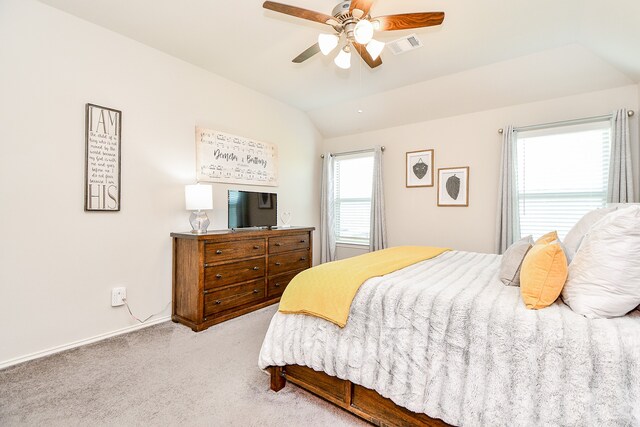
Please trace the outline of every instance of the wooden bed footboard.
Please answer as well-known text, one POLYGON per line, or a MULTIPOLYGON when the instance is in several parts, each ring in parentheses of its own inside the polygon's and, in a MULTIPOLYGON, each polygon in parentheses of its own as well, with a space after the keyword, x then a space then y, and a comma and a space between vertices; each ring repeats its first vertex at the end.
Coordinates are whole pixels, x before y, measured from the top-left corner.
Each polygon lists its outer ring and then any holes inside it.
POLYGON ((440 427, 449 425, 441 420, 428 417, 424 414, 415 413, 397 405, 389 399, 383 397, 375 391, 353 383, 304 366, 294 365, 288 365, 283 367, 275 366, 269 367, 271 378, 271 391, 280 391, 289 381, 343 409, 377 426, 404 426, 408 427, 417 426, 440 427))

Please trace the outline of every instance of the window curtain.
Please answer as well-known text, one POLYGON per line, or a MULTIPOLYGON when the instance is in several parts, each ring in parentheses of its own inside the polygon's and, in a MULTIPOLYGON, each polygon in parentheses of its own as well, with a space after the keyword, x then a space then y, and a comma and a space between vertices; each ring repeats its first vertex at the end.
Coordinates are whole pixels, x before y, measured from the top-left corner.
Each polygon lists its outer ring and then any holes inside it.
POLYGON ((334 162, 332 154, 328 152, 324 155, 322 169, 321 194, 321 219, 320 228, 321 250, 321 263, 329 262, 335 260, 336 245, 335 230, 334 182, 334 162))
POLYGON ((632 167, 630 143, 628 117, 628 113, 626 109, 620 109, 614 115, 612 126, 612 135, 607 200, 610 203, 630 203, 634 202, 633 175, 632 167))
POLYGON ((496 235, 496 250, 501 255, 511 244, 520 239, 519 207, 517 177, 515 164, 517 159, 516 152, 516 134, 512 126, 508 126, 504 130, 503 134, 501 164, 499 184, 496 235))
POLYGON ((374 151, 373 172, 372 191, 370 225, 370 242, 369 247, 370 251, 374 251, 386 248, 388 244, 387 240, 383 185, 382 158, 382 150, 381 146, 375 146, 374 151))

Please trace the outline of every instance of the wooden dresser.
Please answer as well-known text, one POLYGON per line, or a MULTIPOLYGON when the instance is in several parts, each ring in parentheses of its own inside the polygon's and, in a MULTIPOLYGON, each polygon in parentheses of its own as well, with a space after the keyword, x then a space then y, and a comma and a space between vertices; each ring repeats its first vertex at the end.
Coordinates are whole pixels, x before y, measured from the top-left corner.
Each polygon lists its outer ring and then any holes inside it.
POLYGON ((188 326, 197 332, 216 324, 278 302, 282 293, 291 279, 298 273, 312 266, 312 227, 293 227, 271 230, 231 231, 214 231, 200 235, 189 233, 170 233, 173 240, 173 287, 172 320, 188 326))

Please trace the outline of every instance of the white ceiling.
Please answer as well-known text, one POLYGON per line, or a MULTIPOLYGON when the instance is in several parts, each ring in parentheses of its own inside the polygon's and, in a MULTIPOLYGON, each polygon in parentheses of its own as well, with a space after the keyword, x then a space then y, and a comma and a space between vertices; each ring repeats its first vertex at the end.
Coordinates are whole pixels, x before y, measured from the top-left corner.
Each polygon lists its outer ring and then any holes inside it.
MULTIPOLYGON (((415 31, 425 46, 397 57, 386 50, 382 55, 383 65, 372 71, 358 59, 349 70, 340 70, 332 62, 332 56, 324 57, 319 54, 302 64, 291 64, 291 59, 316 41, 318 33, 330 27, 263 10, 261 0, 220 1, 216 0, 39 0, 194 64, 308 112, 319 129, 326 137, 376 127, 400 124, 378 111, 352 125, 344 115, 354 113, 353 106, 366 100, 397 98, 404 94, 408 103, 416 98, 413 89, 420 88, 425 96, 438 89, 445 76, 460 80, 459 84, 472 83, 490 85, 502 94, 513 90, 514 79, 496 79, 494 74, 486 75, 486 65, 500 63, 524 73, 519 83, 526 83, 526 76, 538 81, 552 74, 557 81, 544 96, 563 96, 579 89, 594 90, 640 81, 640 25, 636 24, 640 13, 640 3, 636 0, 614 0, 606 2, 595 0, 484 0, 406 0, 402 2, 377 0, 372 9, 373 15, 426 11, 445 11, 446 17, 443 26, 413 31, 377 33, 376 38, 387 42, 415 31), (478 69, 475 74, 464 75, 467 70, 478 69), (546 61, 541 70, 536 70, 542 59, 546 61), (574 75, 580 76, 576 85, 574 75)), ((336 0, 286 0, 283 2, 330 14, 336 0)), ((512 102, 513 96, 505 96, 495 103, 512 102)))

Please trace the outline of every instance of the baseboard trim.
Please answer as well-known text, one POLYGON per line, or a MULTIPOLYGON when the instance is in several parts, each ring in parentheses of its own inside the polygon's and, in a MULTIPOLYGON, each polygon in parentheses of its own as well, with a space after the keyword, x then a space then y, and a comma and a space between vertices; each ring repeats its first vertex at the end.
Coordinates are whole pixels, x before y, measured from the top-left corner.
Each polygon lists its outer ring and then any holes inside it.
POLYGON ((77 341, 36 352, 15 358, 4 361, 0 361, 0 370, 5 368, 32 360, 40 358, 71 349, 96 342, 116 336, 131 332, 171 320, 171 315, 165 316, 150 320, 146 323, 133 325, 113 331, 77 341))

